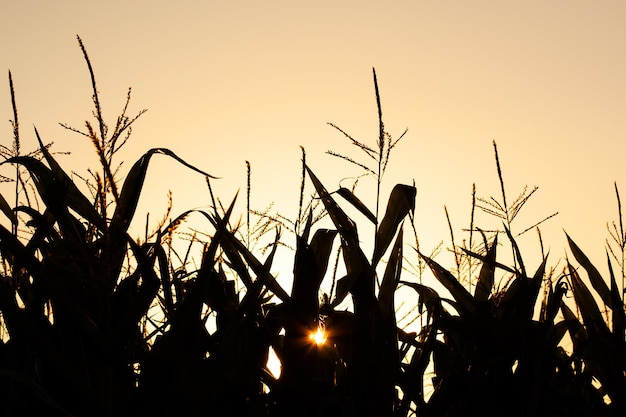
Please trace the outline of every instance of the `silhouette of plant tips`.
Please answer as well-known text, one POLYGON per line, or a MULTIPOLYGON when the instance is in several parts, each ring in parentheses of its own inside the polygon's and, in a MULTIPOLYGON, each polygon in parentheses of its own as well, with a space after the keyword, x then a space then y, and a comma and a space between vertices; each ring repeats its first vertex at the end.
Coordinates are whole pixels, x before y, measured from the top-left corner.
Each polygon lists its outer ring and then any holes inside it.
POLYGON ((384 130, 377 78, 374 71, 379 130, 375 148, 344 135, 374 163, 363 164, 348 155, 333 154, 377 178, 376 207, 373 211, 347 186, 330 192, 302 153, 297 219, 254 208, 252 165, 246 160, 246 215, 236 213, 237 194, 227 201, 214 194, 210 181, 216 178, 165 148, 148 149, 124 174, 114 158, 128 139, 137 116, 127 117, 130 93, 112 132, 104 121, 94 73, 82 40, 77 38, 90 75, 96 124, 87 123, 84 131, 62 125, 91 140, 100 165, 76 185, 35 129, 38 151, 23 153, 12 76, 8 75, 13 109, 12 145, 0 147, 0 168, 11 169, 8 178, 16 182, 14 202, 0 197, 0 262, 0 416, 34 415, 109 417, 195 415, 259 417, 314 416, 346 417, 465 416, 617 416, 626 415, 626 321, 623 300, 611 263, 611 253, 623 269, 624 236, 619 195, 615 184, 620 222, 608 227, 616 249, 607 249, 608 277, 603 276, 579 246, 566 234, 570 256, 562 274, 554 274, 539 234, 543 259, 530 275, 515 237, 512 224, 535 190, 525 189, 514 201, 507 198, 499 157, 494 143, 502 198, 478 199, 473 185, 468 243, 459 240, 445 208, 455 257, 450 270, 434 259, 442 244, 426 256, 421 250, 416 225, 416 184, 396 184, 388 195, 385 213, 379 217, 380 182, 396 142, 384 130), (206 179, 210 207, 174 213, 171 192, 163 215, 153 226, 148 212, 142 239, 130 237, 151 159, 161 154, 206 179), (273 273, 278 247, 291 247, 290 288, 284 288, 273 273), (504 230, 488 231, 476 225, 475 207, 501 220, 504 230), (513 249, 513 266, 499 259, 498 242, 504 232, 513 249), (360 224, 376 225, 372 240, 358 236, 360 224), (410 244, 404 241, 407 217, 413 233, 410 244), (371 258, 366 256, 363 247, 374 247, 371 258), (296 242, 284 243, 283 230, 296 242), (399 288, 411 296, 399 297, 399 288))

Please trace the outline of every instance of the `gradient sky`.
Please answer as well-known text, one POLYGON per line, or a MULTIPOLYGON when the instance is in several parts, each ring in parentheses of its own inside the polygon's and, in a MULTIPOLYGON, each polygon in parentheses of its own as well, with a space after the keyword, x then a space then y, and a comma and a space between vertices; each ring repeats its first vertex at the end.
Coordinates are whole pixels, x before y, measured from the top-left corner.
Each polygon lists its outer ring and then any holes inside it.
MULTIPOLYGON (((377 70, 386 128, 395 137, 408 127, 409 131, 391 156, 391 165, 385 179, 385 194, 397 182, 416 183, 418 189, 416 215, 423 251, 428 252, 441 240, 450 245, 443 206, 447 204, 459 241, 469 223, 472 182, 476 183, 478 196, 500 195, 491 141, 497 141, 510 200, 521 192, 525 184, 540 187, 518 219, 518 232, 556 210, 560 214, 542 227, 545 245, 551 249, 553 265, 565 252, 564 228, 605 272, 606 223, 617 218, 613 181, 617 181, 626 199, 626 171, 624 167, 626 127, 626 1, 391 1, 387 2, 333 1, 300 2, 288 1, 19 1, 0 4, 0 69, 13 71, 25 150, 36 147, 31 125, 36 125, 45 141, 55 141, 54 150, 74 152, 60 160, 65 167, 84 173, 87 164, 95 165, 96 159, 86 140, 58 126, 60 121, 80 128, 91 113, 89 74, 74 36, 82 36, 95 70, 107 120, 113 124, 130 85, 134 89, 130 112, 149 109, 135 126, 132 140, 121 156, 129 165, 150 147, 166 147, 206 171, 223 178, 216 186, 219 197, 229 202, 239 188, 245 190, 245 160, 251 161, 253 173, 253 206, 261 209, 273 200, 284 214, 295 215, 299 193, 300 145, 306 147, 308 162, 330 190, 337 187, 340 180, 357 174, 350 166, 325 154, 329 148, 346 154, 357 150, 325 122, 333 122, 363 142, 374 143, 378 130, 371 67, 377 70)), ((165 207, 167 189, 173 189, 176 211, 209 204, 204 180, 165 158, 157 158, 151 167, 142 204, 157 217, 165 207)), ((3 116, 2 144, 10 145, 12 116, 7 78, 0 88, 0 112, 3 116)), ((522 251, 535 261, 528 268, 535 269, 539 250, 535 232, 521 239, 522 251)), ((494 225, 493 221, 481 214, 476 223, 494 225)), ((362 182, 358 191, 371 189, 372 183, 362 182)), ((372 195, 361 195, 371 205, 372 195)))

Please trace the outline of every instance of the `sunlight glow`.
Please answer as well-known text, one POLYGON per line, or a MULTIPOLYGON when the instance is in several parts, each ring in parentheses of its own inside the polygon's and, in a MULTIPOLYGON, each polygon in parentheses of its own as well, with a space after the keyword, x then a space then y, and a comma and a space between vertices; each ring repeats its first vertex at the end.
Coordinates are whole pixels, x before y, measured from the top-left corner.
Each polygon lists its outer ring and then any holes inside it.
POLYGON ((318 328, 316 332, 312 332, 309 336, 310 340, 314 341, 313 342, 319 346, 324 344, 326 342, 327 338, 326 332, 322 328, 318 328))

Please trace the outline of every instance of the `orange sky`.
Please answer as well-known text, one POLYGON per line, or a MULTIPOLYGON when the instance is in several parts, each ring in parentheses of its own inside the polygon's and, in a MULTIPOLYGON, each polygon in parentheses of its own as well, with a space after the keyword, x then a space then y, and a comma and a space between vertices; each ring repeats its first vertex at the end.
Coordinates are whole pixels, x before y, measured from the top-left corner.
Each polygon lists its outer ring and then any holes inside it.
MULTIPOLYGON (((617 181, 626 200, 626 172, 623 167, 626 135, 626 3, 622 1, 523 1, 395 1, 385 2, 325 1, 307 2, 306 7, 295 1, 60 1, 50 2, 21 0, 0 5, 0 69, 13 71, 25 149, 35 147, 32 125, 60 151, 71 150, 73 154, 60 160, 63 165, 84 173, 86 160, 96 162, 87 142, 57 125, 61 121, 80 128, 91 113, 89 76, 74 35, 81 35, 94 65, 107 119, 113 124, 129 86, 134 87, 130 113, 149 108, 135 127, 132 142, 122 155, 129 165, 151 147, 168 147, 192 164, 223 178, 217 186, 219 196, 228 201, 245 182, 245 159, 253 163, 253 204, 262 209, 273 199, 283 213, 294 215, 298 200, 300 144, 306 148, 310 164, 330 190, 343 178, 356 175, 351 168, 323 153, 330 148, 346 154, 352 150, 347 141, 325 122, 333 122, 364 142, 374 143, 378 131, 371 68, 377 69, 386 127, 396 137, 408 126, 409 132, 392 155, 385 192, 396 182, 417 183, 417 227, 426 253, 440 241, 449 244, 443 205, 447 205, 459 239, 468 223, 472 182, 477 184, 478 196, 500 195, 491 142, 497 141, 511 200, 527 185, 541 187, 519 219, 520 230, 554 211, 561 213, 542 228, 554 262, 565 254, 564 228, 604 271, 605 223, 617 218, 613 181, 617 181)), ((166 190, 172 188, 177 211, 209 203, 204 180, 162 157, 151 167, 143 204, 158 217, 166 203, 166 190)), ((4 116, 3 144, 11 142, 11 110, 7 78, 0 89, 0 114, 4 116)), ((534 268, 539 250, 534 232, 520 241, 534 268)), ((363 181, 363 193, 372 185, 363 181)))

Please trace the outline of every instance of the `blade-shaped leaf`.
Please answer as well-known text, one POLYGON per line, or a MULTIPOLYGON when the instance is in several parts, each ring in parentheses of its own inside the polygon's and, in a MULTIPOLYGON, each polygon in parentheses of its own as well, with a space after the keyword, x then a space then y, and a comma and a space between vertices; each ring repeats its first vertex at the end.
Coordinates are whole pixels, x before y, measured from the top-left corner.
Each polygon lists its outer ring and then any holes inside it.
POLYGON ((611 283, 611 295, 614 308, 612 310, 612 327, 614 339, 618 345, 624 346, 625 342, 624 336, 626 329, 626 318, 623 303, 620 297, 619 291, 612 267, 610 258, 607 251, 607 260, 611 283))
POLYGON ((117 229, 126 231, 134 215, 143 186, 151 157, 156 154, 161 154, 166 155, 174 159, 183 165, 209 178, 217 178, 189 164, 168 149, 162 148, 153 148, 144 154, 133 166, 125 179, 113 217, 111 225, 113 229, 117 229))
POLYGON ((613 304, 611 296, 611 291, 595 266, 591 263, 589 259, 570 237, 566 234, 571 251, 577 261, 587 272, 590 281, 593 287, 605 304, 611 308, 613 308, 613 304))
POLYGON ((527 276, 526 271, 523 260, 521 254, 521 252, 511 232, 506 226, 507 225, 503 225, 508 238, 512 246, 517 262, 519 265, 522 277, 523 276, 527 276))
POLYGON ((6 200, 2 194, 0 194, 0 211, 1 211, 8 217, 12 224, 16 224, 17 222, 17 217, 6 200))
POLYGON ((377 220, 376 216, 372 213, 362 201, 356 197, 353 192, 348 189, 344 187, 342 187, 337 190, 337 194, 338 194, 351 204, 360 212, 368 218, 372 223, 376 224, 377 220))
POLYGON ((81 193, 76 186, 63 170, 54 171, 47 167, 41 161, 29 156, 19 156, 8 159, 0 164, 9 163, 16 163, 22 165, 28 170, 32 177, 36 188, 44 203, 57 216, 63 216, 63 212, 70 208, 72 209, 82 217, 98 227, 102 228, 104 223, 99 214, 93 206, 90 200, 81 193))
POLYGON ((337 235, 337 230, 321 229, 315 232, 311 241, 310 246, 314 254, 317 266, 318 274, 317 281, 319 281, 318 286, 321 282, 326 272, 329 262, 330 256, 335 238, 337 235))
POLYGON ((330 195, 324 186, 314 174, 308 166, 306 168, 316 190, 335 226, 344 239, 354 240, 354 243, 358 242, 358 238, 356 226, 352 220, 345 214, 330 195))
POLYGON ((400 229, 386 267, 383 277, 378 296, 379 306, 386 321, 392 323, 395 327, 395 316, 394 295, 400 279, 402 268, 402 254, 403 236, 402 229, 400 229))
MULTIPOLYGON (((307 166, 307 171, 317 192, 334 224, 341 237, 342 252, 349 279, 343 279, 342 290, 346 288, 354 293, 353 289, 358 288, 358 292, 365 297, 363 301, 367 303, 374 299, 374 286, 375 274, 372 267, 367 260, 359 244, 358 235, 356 225, 337 204, 311 170, 307 166)), ((338 283, 338 294, 339 292, 339 281, 338 283)))
POLYGON ((474 298, 452 274, 435 261, 423 254, 419 253, 419 256, 425 261, 432 271, 435 276, 444 286, 450 293, 457 302, 460 310, 462 310, 458 312, 462 315, 467 314, 473 315, 476 311, 476 307, 474 298))
POLYGON ((585 325, 588 330, 594 327, 603 330, 602 333, 608 333, 609 331, 603 318, 599 308, 593 296, 587 287, 581 279, 578 273, 574 267, 568 263, 568 267, 570 275, 574 297, 579 308, 585 325))
POLYGON ((377 231, 374 252, 372 260, 372 266, 376 266, 379 261, 391 242, 400 224, 406 216, 414 211, 415 206, 416 188, 412 186, 397 184, 392 191, 387 206, 386 212, 377 231))
POLYGON ((496 259, 497 235, 485 256, 479 275, 478 281, 476 286, 475 295, 474 295, 477 301, 487 301, 491 293, 494 282, 494 280, 496 259))

